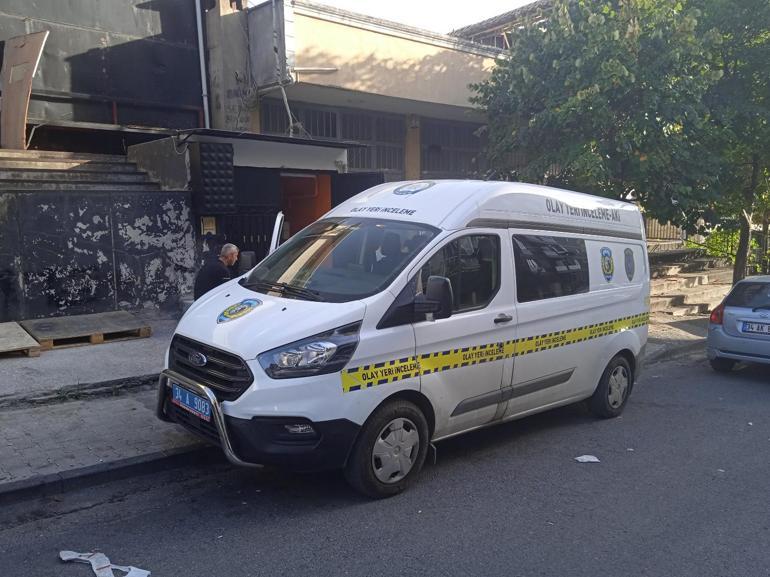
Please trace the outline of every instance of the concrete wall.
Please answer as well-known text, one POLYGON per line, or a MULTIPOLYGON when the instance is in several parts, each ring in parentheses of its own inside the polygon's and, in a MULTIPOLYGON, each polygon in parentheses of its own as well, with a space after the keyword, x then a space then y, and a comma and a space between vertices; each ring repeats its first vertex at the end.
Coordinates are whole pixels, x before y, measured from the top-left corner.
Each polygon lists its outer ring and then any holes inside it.
POLYGON ((127 161, 136 163, 139 169, 147 172, 151 179, 161 185, 163 190, 178 191, 188 189, 191 178, 189 153, 185 144, 177 146, 173 138, 167 138, 127 147, 127 161))
POLYGON ((319 73, 299 72, 295 75, 298 82, 346 89, 404 99, 470 108, 468 84, 486 79, 494 64, 494 59, 480 49, 475 52, 459 43, 453 47, 451 40, 420 40, 418 36, 354 21, 340 22, 329 19, 321 12, 294 5, 294 48, 295 66, 300 70, 304 68, 337 68, 336 71, 319 73))
POLYGON ((216 0, 216 6, 206 13, 206 21, 211 127, 226 130, 259 132, 259 117, 255 92, 251 84, 248 61, 249 57, 247 21, 246 12, 232 9, 229 0, 216 0))
MULTIPOLYGON (((233 147, 233 165, 242 167, 281 168, 301 170, 344 171, 347 165, 347 149, 341 148, 307 145, 298 145, 290 143, 260 141, 241 139, 225 139, 214 137, 206 137, 200 141, 216 143, 231 143, 233 147)), ((195 142, 199 137, 193 136, 189 141, 195 142)))
POLYGON ((50 31, 34 82, 28 117, 38 122, 68 121, 182 128, 199 126, 202 105, 195 8, 195 0, 1 0, 0 5, 0 41, 19 35, 42 30, 50 31))
POLYGON ((101 312, 118 309, 175 307, 180 295, 191 290, 196 264, 196 252, 189 206, 189 194, 182 192, 73 192, 0 193, 0 322, 18 319, 101 312))

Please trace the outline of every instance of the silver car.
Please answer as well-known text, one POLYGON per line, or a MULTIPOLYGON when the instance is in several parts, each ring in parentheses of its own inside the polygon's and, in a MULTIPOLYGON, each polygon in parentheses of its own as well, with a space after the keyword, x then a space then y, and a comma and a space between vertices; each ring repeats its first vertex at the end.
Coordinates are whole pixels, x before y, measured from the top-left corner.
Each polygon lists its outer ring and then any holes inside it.
POLYGON ((738 361, 770 364, 770 276, 756 276, 747 278, 736 284, 721 304, 711 312, 707 342, 707 354, 711 365, 714 370, 722 372, 731 370, 738 361))

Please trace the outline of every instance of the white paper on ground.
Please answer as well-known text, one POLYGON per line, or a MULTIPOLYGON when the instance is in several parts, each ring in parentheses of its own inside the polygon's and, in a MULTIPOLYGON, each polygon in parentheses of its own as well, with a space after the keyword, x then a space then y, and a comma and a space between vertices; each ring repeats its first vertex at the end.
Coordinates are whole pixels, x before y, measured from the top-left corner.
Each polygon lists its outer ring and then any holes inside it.
POLYGON ((599 463, 600 461, 598 458, 593 455, 582 455, 574 458, 576 459, 575 460, 580 463, 599 463))
POLYGON ((61 560, 66 562, 71 561, 90 564, 93 571, 96 577, 115 577, 113 569, 126 573, 125 577, 149 577, 151 572, 131 566, 121 566, 112 564, 105 554, 98 552, 82 553, 78 553, 71 551, 61 551, 59 555, 61 560))

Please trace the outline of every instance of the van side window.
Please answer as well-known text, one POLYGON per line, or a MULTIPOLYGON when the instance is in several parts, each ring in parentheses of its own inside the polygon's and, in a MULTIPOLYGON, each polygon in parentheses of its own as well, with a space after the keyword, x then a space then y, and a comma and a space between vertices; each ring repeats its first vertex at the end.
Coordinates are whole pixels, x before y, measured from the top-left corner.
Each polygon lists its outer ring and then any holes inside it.
POLYGON ((584 240, 571 238, 518 234, 513 236, 517 297, 518 302, 527 302, 589 292, 589 276, 587 252, 584 240))
POLYGON ((422 293, 429 277, 434 275, 447 277, 451 282, 454 298, 453 313, 485 307, 498 291, 500 284, 500 238, 496 235, 467 235, 451 241, 435 254, 431 258, 422 268, 418 274, 416 292, 422 293))

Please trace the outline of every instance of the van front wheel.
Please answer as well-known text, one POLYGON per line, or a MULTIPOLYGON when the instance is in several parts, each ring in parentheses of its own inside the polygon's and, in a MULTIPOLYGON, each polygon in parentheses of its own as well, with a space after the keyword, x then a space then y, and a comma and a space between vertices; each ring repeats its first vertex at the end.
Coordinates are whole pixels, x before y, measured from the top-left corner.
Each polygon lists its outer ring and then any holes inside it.
POLYGON ((358 491, 370 497, 379 498, 391 496, 402 492, 414 479, 422 468, 427 453, 429 432, 427 422, 421 410, 410 401, 396 400, 379 407, 366 422, 352 451, 345 469, 345 476, 349 484, 358 491))
POLYGON ((619 416, 625 407, 633 385, 633 372, 627 360, 623 356, 619 355, 612 359, 604 371, 594 393, 588 402, 590 410, 597 416, 603 418, 611 418, 619 416))

